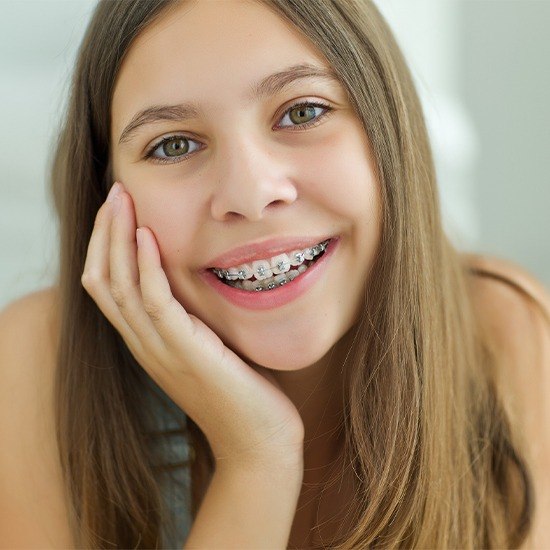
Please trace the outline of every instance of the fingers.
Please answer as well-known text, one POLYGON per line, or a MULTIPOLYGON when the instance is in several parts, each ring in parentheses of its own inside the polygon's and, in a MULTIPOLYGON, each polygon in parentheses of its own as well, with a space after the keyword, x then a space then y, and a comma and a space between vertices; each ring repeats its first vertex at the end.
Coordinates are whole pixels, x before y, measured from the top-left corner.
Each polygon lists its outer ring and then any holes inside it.
POLYGON ((116 197, 121 189, 116 183, 111 190, 108 199, 101 207, 97 213, 93 231, 89 242, 85 264, 81 280, 83 286, 96 303, 99 308, 124 339, 132 351, 140 352, 141 346, 136 335, 122 314, 111 293, 110 265, 111 227, 117 204, 116 197))
POLYGON ((116 200, 120 201, 118 207, 115 207, 110 230, 110 252, 109 256, 110 274, 110 293, 119 310, 126 322, 140 340, 155 349, 162 348, 162 342, 151 319, 145 310, 140 289, 140 277, 137 264, 136 243, 136 225, 134 208, 130 196, 122 191, 116 200))
POLYGON ((134 207, 131 197, 116 185, 98 212, 89 245, 82 281, 83 285, 105 315, 121 335, 136 358, 145 367, 151 358, 164 356, 168 346, 190 351, 194 330, 194 324, 183 308, 173 296, 161 263, 159 249, 150 228, 141 228, 137 233, 140 239, 139 251, 136 242, 136 223, 134 207))
POLYGON ((110 229, 113 213, 114 204, 113 200, 120 188, 115 185, 111 190, 108 199, 100 208, 97 213, 91 237, 89 242, 85 264, 81 280, 83 286, 93 299, 104 314, 123 336, 128 332, 129 328, 120 313, 110 294, 110 273, 109 262, 110 240, 110 229))
POLYGON ((136 232, 138 247, 137 256, 141 294, 144 308, 159 334, 166 343, 175 347, 181 347, 182 342, 190 342, 193 337, 194 325, 188 314, 172 294, 168 280, 161 264, 160 255, 156 240, 151 230, 145 227, 140 227, 136 232))
POLYGON ((97 213, 90 241, 88 245, 88 250, 82 277, 83 286, 87 289, 88 284, 94 287, 96 282, 109 281, 109 231, 113 205, 112 201, 117 191, 117 184, 115 184, 109 194, 108 199, 100 208, 97 213))

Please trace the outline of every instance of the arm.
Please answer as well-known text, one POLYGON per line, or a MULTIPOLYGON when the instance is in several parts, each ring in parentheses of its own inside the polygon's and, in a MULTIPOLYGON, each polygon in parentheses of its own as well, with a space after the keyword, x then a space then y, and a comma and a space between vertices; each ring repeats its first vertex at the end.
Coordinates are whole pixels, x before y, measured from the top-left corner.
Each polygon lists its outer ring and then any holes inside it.
POLYGON ((527 539, 521 547, 527 549, 550 548, 550 533, 547 526, 550 515, 550 404, 548 398, 550 388, 550 296, 546 288, 527 271, 511 262, 498 259, 477 257, 474 265, 490 278, 479 279, 475 297, 481 315, 488 325, 503 356, 497 376, 498 390, 529 469, 533 483, 535 506, 532 526, 527 539))
POLYGON ((63 478, 58 453, 55 429, 53 399, 53 386, 55 370, 55 347, 54 328, 57 324, 49 313, 54 312, 55 293, 52 289, 31 294, 12 303, 0 313, 0 549, 33 548, 48 549, 75 548, 68 520, 68 511, 65 499, 63 478))
POLYGON ((149 227, 137 228, 136 211, 131 197, 118 182, 112 188, 108 198, 98 211, 82 276, 82 284, 104 314, 121 336, 136 360, 149 375, 204 433, 218 466, 188 539, 188 546, 215 548, 265 548, 266 543, 282 549, 286 547, 302 480, 304 426, 298 410, 268 370, 249 365, 202 320, 187 311, 172 292, 155 235, 149 227))
POLYGON ((303 466, 299 463, 296 468, 283 468, 272 460, 272 466, 263 465, 235 468, 227 467, 217 468, 183 549, 212 549, 217 548, 246 550, 273 549, 286 549, 288 542, 302 482, 303 466))

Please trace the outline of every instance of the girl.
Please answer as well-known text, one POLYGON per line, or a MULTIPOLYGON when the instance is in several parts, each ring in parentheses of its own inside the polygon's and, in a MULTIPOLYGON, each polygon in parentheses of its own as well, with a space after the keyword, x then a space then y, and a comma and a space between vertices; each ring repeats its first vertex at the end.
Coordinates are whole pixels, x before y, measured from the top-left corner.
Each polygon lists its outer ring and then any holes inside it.
POLYGON ((0 361, 2 372, 0 533, 6 547, 199 548, 500 548, 550 544, 543 522, 549 510, 550 484, 544 468, 550 460, 549 407, 543 396, 550 390, 549 298, 542 286, 512 264, 457 252, 442 231, 434 170, 421 108, 403 57, 377 8, 368 0, 186 0, 100 1, 80 49, 67 116, 57 147, 51 183, 61 223, 61 266, 57 287, 23 298, 1 316, 0 361))

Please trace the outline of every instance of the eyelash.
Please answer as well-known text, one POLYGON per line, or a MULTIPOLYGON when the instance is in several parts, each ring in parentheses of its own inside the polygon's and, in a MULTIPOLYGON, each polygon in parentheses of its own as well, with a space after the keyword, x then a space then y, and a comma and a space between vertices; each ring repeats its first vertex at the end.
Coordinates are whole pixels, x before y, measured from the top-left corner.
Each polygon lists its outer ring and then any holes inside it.
MULTIPOLYGON (((168 158, 169 157, 155 157, 154 152, 166 143, 177 138, 183 139, 187 141, 196 141, 186 136, 176 135, 167 136, 154 144, 148 149, 144 157, 145 160, 149 160, 155 163, 164 164, 173 164, 187 160, 195 153, 201 150, 201 149, 180 156, 168 158)), ((311 128, 317 126, 334 109, 329 105, 322 102, 309 102, 305 101, 294 104, 287 108, 282 115, 281 120, 288 113, 294 109, 301 107, 318 107, 326 110, 310 122, 303 123, 298 125, 282 127, 285 129, 290 129, 290 131, 295 131, 307 128, 311 128)))

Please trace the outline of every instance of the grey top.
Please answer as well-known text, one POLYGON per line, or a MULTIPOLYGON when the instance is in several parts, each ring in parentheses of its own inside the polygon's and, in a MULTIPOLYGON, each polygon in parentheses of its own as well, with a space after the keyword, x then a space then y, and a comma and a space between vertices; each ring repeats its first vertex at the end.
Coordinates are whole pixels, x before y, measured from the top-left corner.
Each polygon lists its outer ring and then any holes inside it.
MULTIPOLYGON (((173 515, 175 532, 171 532, 168 526, 165 526, 163 533, 163 548, 181 550, 190 530, 192 521, 190 512, 191 492, 191 485, 189 468, 179 468, 172 473, 174 481, 167 477, 163 489, 163 493, 167 505, 173 515)), ((176 461, 180 461, 188 456, 189 447, 186 439, 180 436, 176 437, 172 437, 170 445, 176 461)))
MULTIPOLYGON (((167 508, 172 516, 167 524, 163 525, 162 532, 163 548, 181 550, 190 530, 192 522, 190 509, 191 497, 191 479, 189 467, 181 467, 164 476, 161 481, 161 491, 167 508)), ((179 463, 189 459, 189 443, 185 437, 179 434, 164 438, 161 442, 163 455, 169 463, 179 463)), ((156 408, 158 412, 156 416, 158 423, 155 428, 161 430, 168 430, 177 429, 181 426, 161 408, 156 408)), ((169 399, 157 385, 153 392, 160 394, 178 420, 186 425, 187 417, 183 411, 169 399)))

